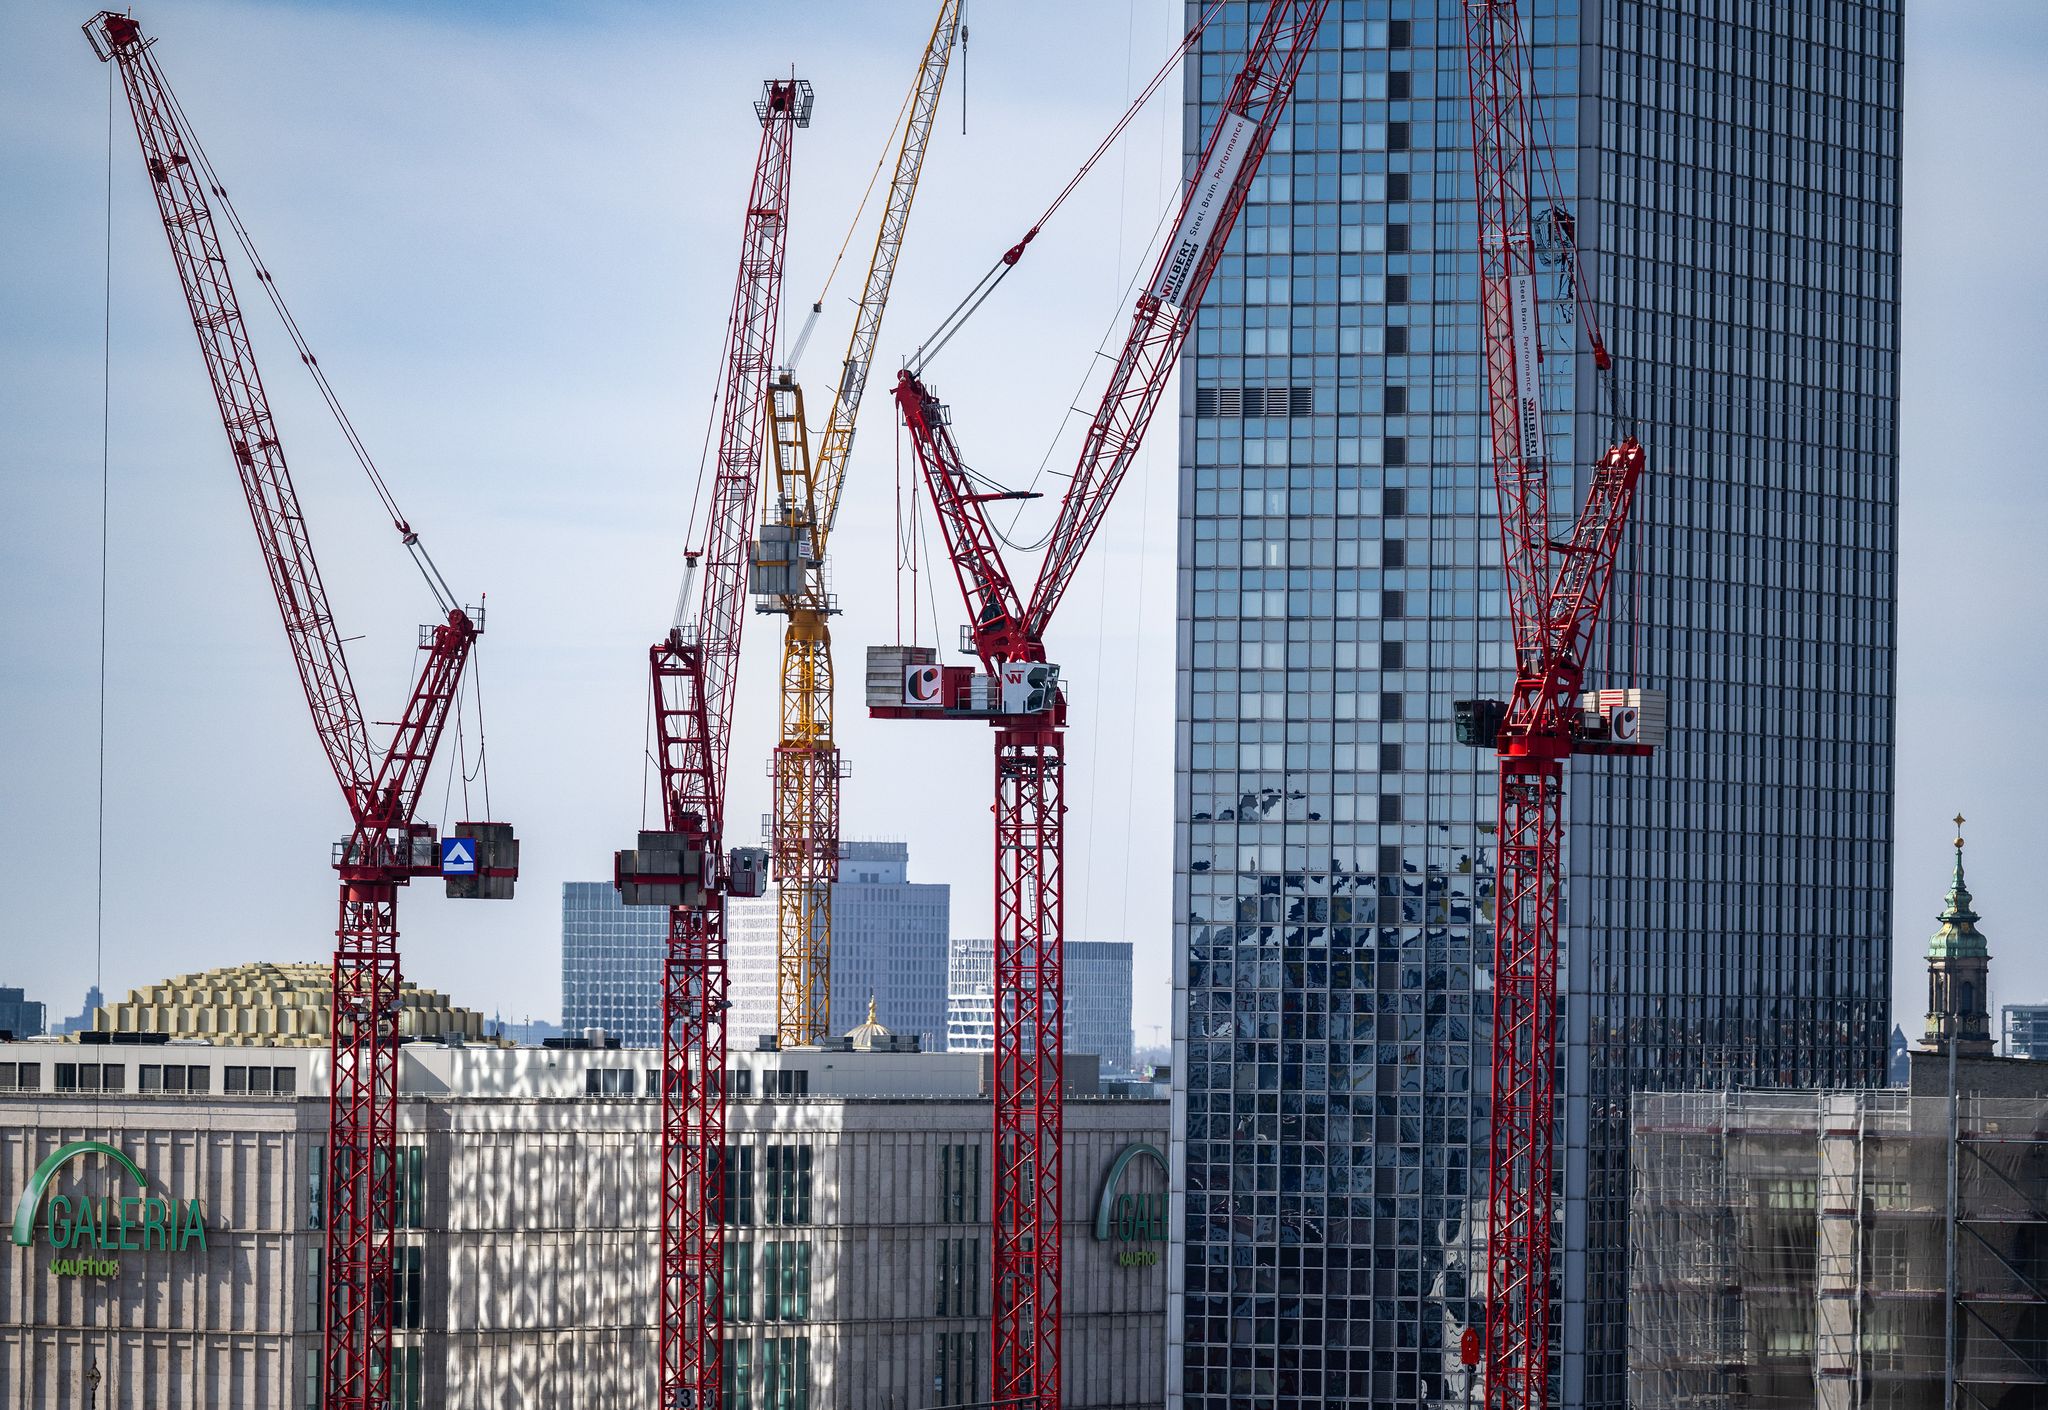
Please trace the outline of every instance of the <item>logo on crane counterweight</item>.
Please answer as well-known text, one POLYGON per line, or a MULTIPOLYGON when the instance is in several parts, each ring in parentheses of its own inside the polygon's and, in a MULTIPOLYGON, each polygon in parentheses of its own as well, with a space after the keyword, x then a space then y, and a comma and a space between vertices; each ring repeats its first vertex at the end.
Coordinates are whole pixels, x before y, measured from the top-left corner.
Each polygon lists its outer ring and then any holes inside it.
POLYGON ((474 876, 477 871, 477 845, 475 839, 464 837, 449 837, 441 840, 441 872, 443 876, 474 876))

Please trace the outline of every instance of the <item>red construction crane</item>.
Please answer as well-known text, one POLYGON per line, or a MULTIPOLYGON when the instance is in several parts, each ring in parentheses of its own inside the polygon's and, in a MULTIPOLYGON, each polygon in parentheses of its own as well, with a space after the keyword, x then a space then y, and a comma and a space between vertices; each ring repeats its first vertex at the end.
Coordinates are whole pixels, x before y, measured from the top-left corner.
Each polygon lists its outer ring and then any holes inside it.
MULTIPOLYGON (((1645 458, 1632 435, 1606 451, 1593 468, 1587 503, 1562 537, 1552 536, 1541 383, 1542 340, 1536 288, 1539 264, 1560 267, 1600 372, 1612 366, 1580 277, 1572 218, 1558 206, 1532 209, 1530 124, 1521 33, 1514 0, 1468 0, 1465 10, 1477 200, 1481 313, 1498 515, 1517 676, 1510 701, 1457 701, 1459 741, 1498 750, 1498 804, 1484 1391, 1487 1410, 1524 1410, 1546 1404, 1550 1299, 1556 991, 1563 881, 1565 761, 1574 754, 1646 755, 1661 741, 1662 694, 1634 689, 1581 694, 1592 638, 1645 458)), ((1468 1334, 1465 1360, 1476 1361, 1478 1348, 1468 1334)))
POLYGON ((941 717, 985 721, 995 730, 995 1141, 991 1401, 1057 1410, 1061 1391, 1060 1324, 1063 929, 1063 740, 1067 704, 1042 643, 1052 618, 1140 445, 1323 18, 1329 0, 1271 0, 1240 72, 1224 99, 1099 404, 1065 495, 1028 603, 1019 595, 984 507, 1011 494, 987 491, 963 463, 945 409, 912 371, 901 372, 895 394, 967 607, 975 651, 985 668, 938 666, 930 648, 886 647, 870 649, 870 713, 889 718, 941 717))
MULTIPOLYGON (((350 810, 351 833, 334 848, 341 894, 332 975, 330 1131, 326 1164, 323 1403, 330 1410, 382 1410, 392 1399, 393 1235, 399 1223, 396 1136, 400 990, 396 890, 418 877, 445 876, 450 896, 509 898, 517 869, 517 844, 504 823, 460 823, 460 836, 438 839, 434 826, 415 820, 419 799, 483 616, 459 607, 384 488, 288 313, 287 326, 447 616, 420 631, 424 660, 388 749, 373 750, 225 259, 207 192, 222 201, 235 235, 254 259, 248 236, 174 97, 136 20, 102 11, 83 27, 100 60, 116 62, 136 125, 146 167, 318 736, 350 810)), ((283 312, 268 272, 257 264, 257 276, 283 312)))
POLYGON ((721 856, 731 725, 747 585, 748 547, 764 453, 764 431, 783 277, 793 132, 809 125, 814 94, 808 81, 769 79, 754 107, 763 129, 745 216, 740 265, 721 374, 719 439, 702 549, 691 554, 675 623, 650 652, 655 738, 665 831, 641 831, 636 849, 617 853, 614 878, 625 904, 663 904, 671 908, 663 990, 659 1406, 671 1410, 719 1405, 723 1362, 723 1184, 728 990, 725 899, 764 894, 768 856, 762 848, 739 848, 721 856), (684 612, 700 565, 703 573, 696 620, 686 625, 684 612))

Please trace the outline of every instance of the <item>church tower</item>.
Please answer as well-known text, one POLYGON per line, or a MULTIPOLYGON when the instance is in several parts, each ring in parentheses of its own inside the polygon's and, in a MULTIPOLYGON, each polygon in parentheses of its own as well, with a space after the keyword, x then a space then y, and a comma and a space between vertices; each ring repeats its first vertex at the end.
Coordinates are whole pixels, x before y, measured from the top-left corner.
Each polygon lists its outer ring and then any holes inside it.
POLYGON ((1952 1038, 1961 1057, 1991 1057, 1993 1050, 1988 1011, 1988 946, 1977 928, 1978 919, 1964 877, 1962 815, 1956 816, 1955 871, 1937 933, 1930 942, 1928 954, 1929 1000, 1923 1047, 1930 1052, 1945 1053, 1952 1038))

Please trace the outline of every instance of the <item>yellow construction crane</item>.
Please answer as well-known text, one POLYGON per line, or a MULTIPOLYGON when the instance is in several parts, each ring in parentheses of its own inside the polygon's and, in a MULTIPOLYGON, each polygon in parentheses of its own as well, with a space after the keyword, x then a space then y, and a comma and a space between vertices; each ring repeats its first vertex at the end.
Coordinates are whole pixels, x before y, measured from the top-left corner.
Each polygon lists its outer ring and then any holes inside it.
POLYGON ((778 889, 777 1030, 782 1045, 816 1044, 826 1033, 830 1015, 831 889, 838 876, 841 758, 833 737, 833 666, 828 620, 838 609, 823 574, 827 545, 843 489, 858 413, 952 51, 961 31, 962 0, 943 0, 906 105, 903 134, 877 237, 829 417, 816 456, 812 456, 802 390, 789 370, 778 374, 770 395, 774 481, 752 557, 757 610, 787 615, 781 678, 781 730, 771 764, 773 791, 771 858, 778 889))

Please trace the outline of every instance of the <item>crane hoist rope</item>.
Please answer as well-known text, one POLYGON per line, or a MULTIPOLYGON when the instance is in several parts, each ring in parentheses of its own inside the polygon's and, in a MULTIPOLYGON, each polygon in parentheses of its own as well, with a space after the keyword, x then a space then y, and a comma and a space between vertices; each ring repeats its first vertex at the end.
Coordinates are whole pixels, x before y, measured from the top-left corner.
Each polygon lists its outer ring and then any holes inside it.
POLYGON ((917 348, 910 365, 920 374, 973 316, 1019 263, 1029 245, 1112 147, 1164 83, 1177 70, 1222 8, 1222 0, 1214 0, 1183 36, 1178 45, 1095 148, 1018 241, 1007 249, 917 348))

